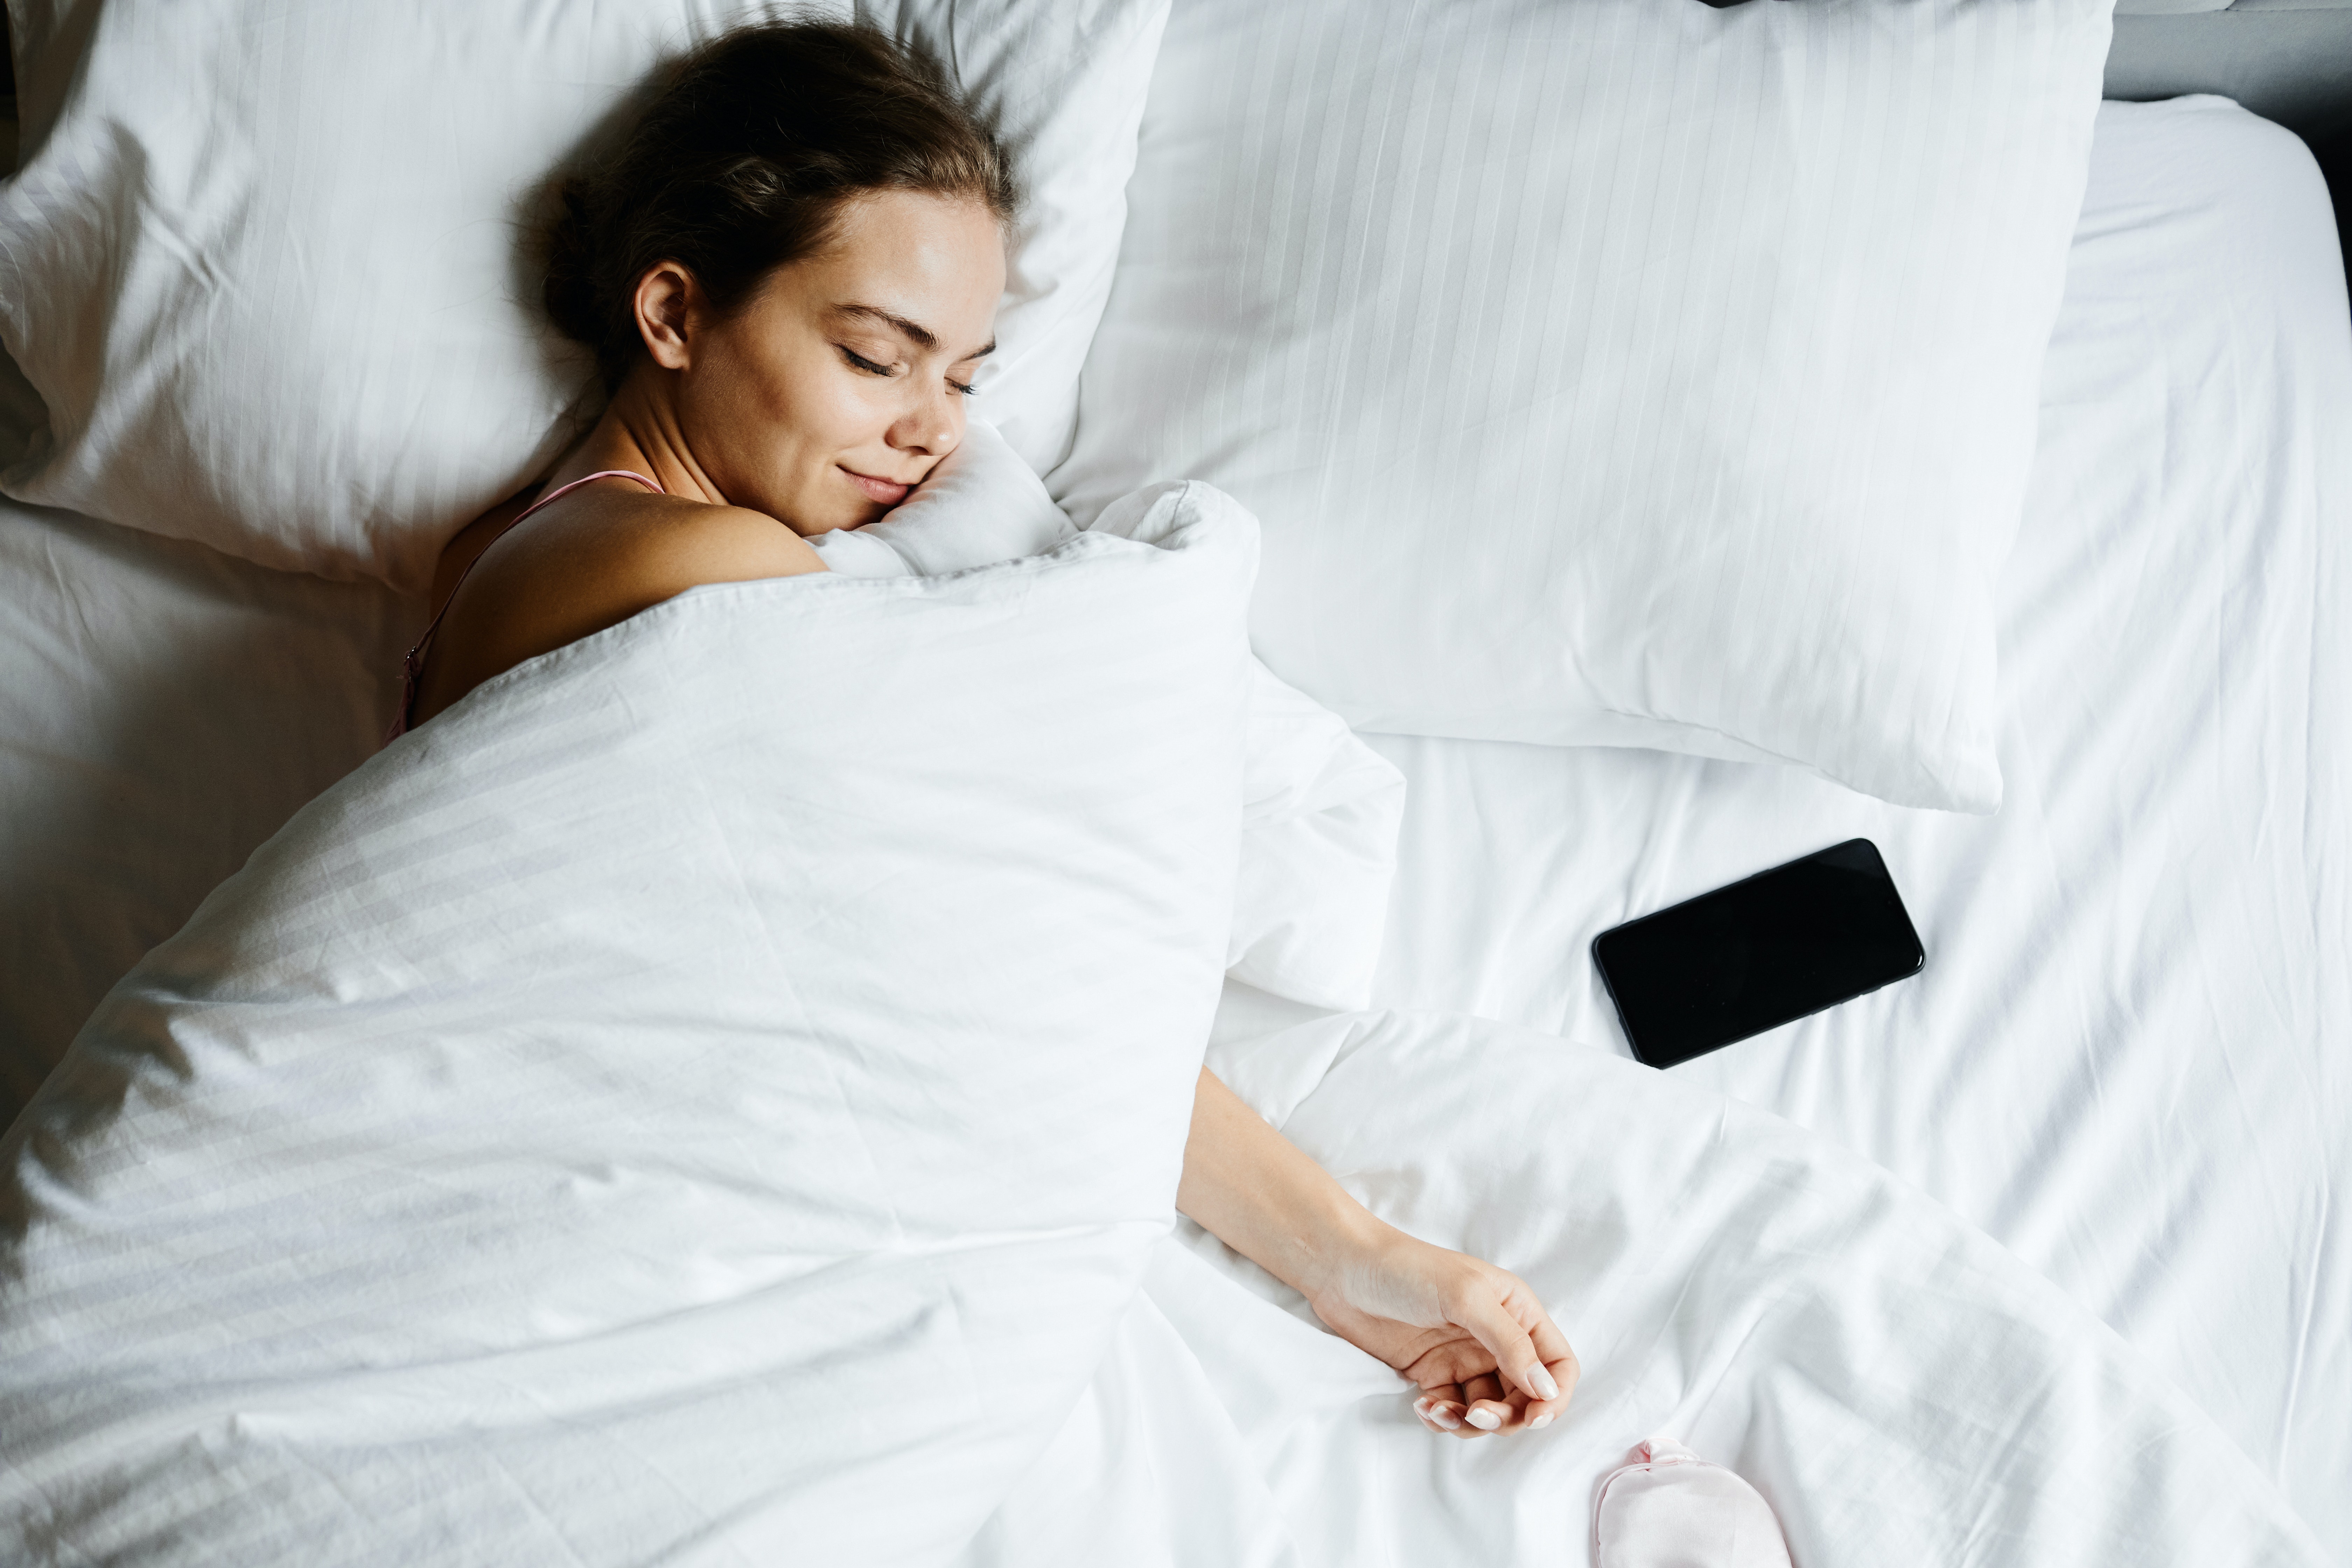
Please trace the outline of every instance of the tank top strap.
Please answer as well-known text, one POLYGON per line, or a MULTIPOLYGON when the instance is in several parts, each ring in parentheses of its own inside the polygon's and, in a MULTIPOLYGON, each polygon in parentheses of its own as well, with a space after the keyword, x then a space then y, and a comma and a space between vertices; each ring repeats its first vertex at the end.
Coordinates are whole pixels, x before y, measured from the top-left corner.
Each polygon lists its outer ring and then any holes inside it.
POLYGON ((597 471, 565 484, 537 500, 507 526, 511 529, 539 510, 573 490, 597 480, 614 478, 631 479, 656 495, 667 493, 656 481, 633 470, 615 469, 597 471))
POLYGON ((387 744, 405 732, 414 706, 424 661, 435 633, 469 574, 498 540, 541 510, 581 487, 604 479, 627 479, 656 494, 667 493, 656 480, 630 469, 612 469, 594 472, 563 485, 538 499, 512 520, 469 561, 450 591, 434 613, 425 631, 403 658, 403 689, 400 707, 382 742, 387 744))

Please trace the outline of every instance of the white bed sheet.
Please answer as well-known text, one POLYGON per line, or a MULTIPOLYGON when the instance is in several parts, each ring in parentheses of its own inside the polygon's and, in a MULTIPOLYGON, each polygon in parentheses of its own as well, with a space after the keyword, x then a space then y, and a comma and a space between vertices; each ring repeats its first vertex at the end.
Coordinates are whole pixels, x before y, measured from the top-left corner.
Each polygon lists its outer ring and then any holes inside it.
POLYGON ((1162 1247, 1093 1387, 958 1568, 1069 1563, 1579 1568, 1591 1563, 1595 1483, 1644 1435, 1670 1435, 1748 1477, 1776 1509, 1795 1563, 1996 1568, 2067 1564, 2273 1568, 2332 1562, 2275 1489, 2214 1425, 2107 1328, 2000 1247, 1875 1164, 1775 1118, 1559 1037, 1457 1016, 1357 1013, 1219 1046, 1210 1065, 1377 1213, 1417 1235, 1505 1257, 1574 1333, 1583 1375, 1559 1424, 1511 1440, 1463 1442, 1433 1436, 1409 1413, 1410 1385, 1315 1322, 1302 1299, 1190 1224, 1162 1247))
POLYGON ((2352 1556, 2352 334, 2326 190, 2300 142, 2221 99, 2105 107, 2062 320, 2047 366, 2042 439, 2028 519, 2003 584, 2004 807, 1987 820, 1888 806, 1790 770, 1642 752, 1374 737, 1409 778, 1407 817, 1375 1005, 1465 1011, 1625 1048, 1586 944, 1610 925, 1853 835, 1884 849, 1930 955, 1921 977, 1672 1070, 1676 1077, 1779 1111, 1906 1175, 2011 1247, 2148 1354, 2279 1483, 2336 1553, 2352 1556))

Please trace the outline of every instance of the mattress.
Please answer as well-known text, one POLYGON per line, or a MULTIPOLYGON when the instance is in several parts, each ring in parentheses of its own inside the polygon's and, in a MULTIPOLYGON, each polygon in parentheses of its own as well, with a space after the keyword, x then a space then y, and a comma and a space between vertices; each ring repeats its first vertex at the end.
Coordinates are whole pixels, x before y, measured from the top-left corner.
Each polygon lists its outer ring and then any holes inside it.
POLYGON ((2336 1553, 2352 1551, 2352 338, 2326 191, 2300 141, 2221 99, 2105 105, 2062 318, 2049 356, 2032 500, 2002 587, 2003 808, 1989 819, 1888 806, 1791 770, 1636 752, 1371 737, 1409 778, 1407 814, 1376 1005, 1470 1012, 1625 1050, 1587 944, 1610 925, 1855 835, 1880 845, 1928 950, 1920 977, 1677 1068, 1673 1076, 1780 1112, 1906 1176, 2009 1246, 2150 1356, 2269 1472, 2336 1553))
MULTIPOLYGON (((2048 381, 2032 507, 2004 587, 2005 807, 1990 820, 1898 810, 1788 771, 1643 753, 1382 738, 1413 785, 1377 1002, 1385 1006, 1465 1010, 1622 1049, 1584 946, 1614 921, 1859 832, 1884 848, 1930 952, 1918 980, 1674 1070, 1676 1078, 1772 1109, 1880 1162, 1981 1226, 2117 1329, 2219 1421, 2339 1554, 2352 1555, 2352 1258, 2336 1195, 2352 1188, 2352 648, 2344 556, 2352 513, 2352 337, 2324 191, 2299 142, 2219 100, 2106 108, 2048 381)), ((396 654, 422 620, 417 605, 380 589, 283 575, 188 545, 0 501, 0 1121, 11 1117, 106 989, 304 802, 369 755, 389 713, 396 654)), ((0 415, 24 428, 22 390, 0 387, 0 415)))

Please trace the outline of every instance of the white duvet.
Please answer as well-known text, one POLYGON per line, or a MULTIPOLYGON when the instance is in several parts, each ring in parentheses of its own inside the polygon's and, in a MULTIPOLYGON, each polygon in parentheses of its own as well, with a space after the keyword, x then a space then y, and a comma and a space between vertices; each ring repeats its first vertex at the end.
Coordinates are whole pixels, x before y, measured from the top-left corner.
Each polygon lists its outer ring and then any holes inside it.
POLYGON ((926 1563, 960 1548, 1067 1413, 1163 1234, 1228 935, 1242 813, 1246 603, 1255 526, 1213 491, 1172 486, 1048 555, 946 577, 874 583, 833 575, 703 588, 497 679, 314 801, 114 991, 3 1147, 9 1243, 0 1281, 0 1562, 926 1563))

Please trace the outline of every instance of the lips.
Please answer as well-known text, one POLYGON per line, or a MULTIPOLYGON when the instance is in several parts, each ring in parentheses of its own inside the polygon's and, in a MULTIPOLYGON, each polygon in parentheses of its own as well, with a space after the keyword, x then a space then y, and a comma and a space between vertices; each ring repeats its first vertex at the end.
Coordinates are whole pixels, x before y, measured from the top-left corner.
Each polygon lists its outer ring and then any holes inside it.
POLYGON ((903 500, 912 488, 911 484, 900 483, 878 477, 863 474, 842 466, 841 469, 872 501, 884 505, 892 505, 903 500))

